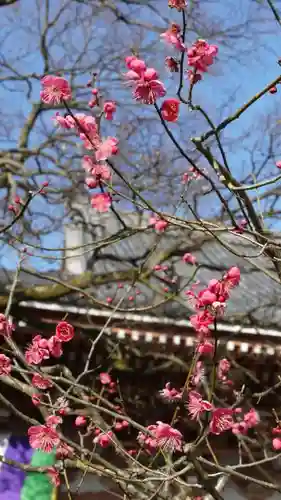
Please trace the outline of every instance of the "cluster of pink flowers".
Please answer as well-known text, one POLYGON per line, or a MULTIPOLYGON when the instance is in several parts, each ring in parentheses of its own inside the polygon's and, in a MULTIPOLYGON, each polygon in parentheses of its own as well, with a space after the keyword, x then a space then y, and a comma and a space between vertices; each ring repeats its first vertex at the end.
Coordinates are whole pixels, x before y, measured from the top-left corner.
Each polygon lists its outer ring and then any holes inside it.
POLYGON ((194 71, 188 70, 187 75, 188 78, 191 83, 194 84, 203 78, 200 73, 207 72, 209 67, 214 63, 214 59, 218 52, 218 47, 215 45, 208 44, 204 39, 199 39, 189 48, 187 50, 188 65, 192 67, 194 71))
POLYGON ((243 419, 242 418, 235 422, 232 416, 240 414, 242 410, 239 408, 235 409, 229 408, 215 408, 211 402, 204 400, 200 393, 191 390, 188 395, 188 403, 187 408, 192 420, 199 420, 202 414, 206 412, 211 412, 211 418, 209 426, 209 432, 217 435, 228 430, 232 430, 233 434, 238 435, 247 433, 249 429, 255 427, 260 421, 258 413, 252 408, 249 412, 245 413, 243 419))
MULTIPOLYGON (((67 114, 63 117, 57 112, 54 119, 56 124, 65 129, 74 129, 82 141, 84 148, 91 152, 91 156, 85 155, 82 161, 82 165, 87 174, 86 184, 90 190, 100 186, 105 182, 110 182, 112 174, 110 168, 106 162, 108 158, 118 153, 118 140, 114 137, 109 137, 104 140, 102 140, 99 134, 97 122, 94 116, 83 114, 85 113, 67 114)), ((71 91, 67 81, 60 77, 50 75, 43 78, 41 82, 43 89, 40 95, 43 102, 54 105, 71 99, 71 91)), ((99 212, 105 212, 110 208, 112 201, 111 196, 107 193, 101 193, 93 194, 91 200, 91 206, 99 212)), ((108 100, 103 103, 103 113, 106 119, 112 120, 116 109, 116 102, 108 100)), ((99 103, 98 89, 91 89, 95 99, 90 101, 89 106, 92 107, 99 103)))
POLYGON ((240 272, 239 268, 234 266, 225 274, 221 280, 213 279, 211 280, 206 288, 202 290, 196 295, 193 289, 185 293, 189 298, 190 301, 198 312, 190 318, 191 324, 198 334, 199 340, 201 341, 210 336, 211 333, 209 328, 214 322, 217 317, 223 315, 226 304, 230 294, 231 289, 239 285, 240 279, 240 272))
POLYGON ((37 373, 33 375, 32 380, 32 385, 37 388, 43 390, 51 388, 53 386, 53 382, 37 373))
MULTIPOLYGON (((233 434, 238 435, 243 434, 243 435, 247 434, 248 430, 257 426, 260 421, 260 418, 258 414, 254 408, 250 408, 249 412, 245 413, 243 418, 233 424, 232 429, 233 434)), ((240 414, 242 409, 238 408, 236 410, 236 414, 240 414)))
POLYGON ((70 341, 74 335, 74 327, 67 322, 63 321, 57 324, 55 335, 49 338, 48 340, 41 337, 41 335, 37 335, 33 338, 32 342, 25 352, 25 358, 28 363, 38 365, 44 360, 48 359, 52 356, 58 359, 62 354, 62 343, 70 341))
POLYGON ((197 71, 202 72, 207 72, 209 66, 213 64, 214 58, 218 52, 218 48, 216 45, 212 45, 208 44, 205 40, 200 39, 193 43, 192 47, 187 50, 188 61, 188 65, 192 67, 197 71))
POLYGON ((128 421, 124 420, 123 421, 119 421, 115 423, 114 428, 116 431, 120 431, 124 429, 127 429, 129 425, 128 421))
POLYGON ((180 431, 174 428, 170 425, 157 420, 156 424, 148 426, 147 429, 148 433, 139 432, 138 439, 141 444, 150 451, 153 451, 159 448, 169 451, 173 452, 182 450, 183 440, 183 436, 180 431))
MULTIPOLYGON (((218 51, 218 46, 207 43, 204 39, 199 39, 193 43, 191 47, 187 48, 184 46, 180 24, 172 23, 171 27, 160 35, 163 40, 177 51, 187 53, 187 59, 188 65, 193 69, 189 69, 185 72, 192 86, 202 79, 202 73, 207 72, 209 67, 214 63, 214 59, 217 55, 218 51)), ((165 60, 166 67, 172 72, 179 72, 179 60, 168 56, 165 60)))
MULTIPOLYGON (((110 157, 118 153, 118 140, 113 137, 109 137, 103 141, 100 138, 95 117, 79 113, 72 116, 68 115, 63 117, 56 115, 56 122, 65 128, 75 128, 80 138, 83 142, 84 147, 92 153, 91 155, 85 155, 82 160, 82 165, 87 175, 85 182, 89 189, 93 189, 111 181, 112 175, 111 170, 106 161, 110 157)), ((112 202, 110 194, 101 192, 92 195, 91 202, 91 206, 99 212, 107 212, 112 202)), ((112 106, 110 116, 108 106, 107 111, 108 116, 112 117, 112 106)))
POLYGON ((133 96, 136 100, 145 104, 155 104, 157 98, 164 97, 166 93, 166 90, 163 83, 158 78, 158 72, 153 68, 147 68, 147 67, 144 61, 134 56, 129 56, 124 59, 129 70, 124 76, 128 84, 133 87, 133 96))
POLYGON ((189 399, 187 407, 192 420, 199 420, 202 414, 206 412, 211 412, 211 418, 209 426, 209 432, 213 434, 218 435, 228 430, 232 429, 234 422, 233 418, 234 410, 230 408, 215 408, 212 403, 208 401, 203 399, 200 393, 194 391, 190 391, 189 395, 189 399))

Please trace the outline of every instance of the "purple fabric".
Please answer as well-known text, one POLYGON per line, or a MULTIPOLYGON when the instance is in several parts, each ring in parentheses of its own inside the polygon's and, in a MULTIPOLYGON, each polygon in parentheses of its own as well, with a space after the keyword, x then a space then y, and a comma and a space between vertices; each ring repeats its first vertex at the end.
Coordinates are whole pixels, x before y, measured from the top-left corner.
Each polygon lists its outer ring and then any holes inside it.
MULTIPOLYGON (((0 470, 0 500, 20 500, 20 494, 25 477, 25 472, 21 470, 3 463, 0 470)), ((5 454, 5 458, 9 458, 24 464, 30 463, 33 452, 29 445, 28 438, 24 437, 18 437, 12 436, 9 440, 9 445, 5 454)))

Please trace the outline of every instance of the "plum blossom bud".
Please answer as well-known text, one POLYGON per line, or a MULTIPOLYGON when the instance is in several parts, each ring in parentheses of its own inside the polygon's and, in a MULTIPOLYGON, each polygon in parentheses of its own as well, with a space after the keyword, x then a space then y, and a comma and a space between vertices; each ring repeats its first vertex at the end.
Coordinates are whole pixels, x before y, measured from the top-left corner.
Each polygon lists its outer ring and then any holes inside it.
POLYGON ((99 378, 100 376, 100 380, 101 384, 106 385, 111 383, 112 381, 110 374, 106 372, 101 372, 99 378))
POLYGON ((188 263, 194 265, 197 263, 197 260, 195 256, 190 253, 185 253, 182 258, 183 262, 188 263))
POLYGON ((281 450, 281 439, 279 438, 274 438, 272 442, 272 444, 273 448, 277 451, 281 450))
POLYGON ((107 433, 102 433, 98 435, 94 438, 93 442, 100 445, 102 448, 106 448, 107 447, 112 443, 112 439, 113 433, 112 431, 108 431, 107 433))
POLYGON ((2 335, 5 337, 10 337, 13 329, 12 325, 9 321, 4 314, 1 313, 0 316, 0 335, 2 335))
POLYGON ((165 60, 165 64, 169 71, 172 72, 179 72, 179 64, 177 60, 172 57, 166 57, 165 60))

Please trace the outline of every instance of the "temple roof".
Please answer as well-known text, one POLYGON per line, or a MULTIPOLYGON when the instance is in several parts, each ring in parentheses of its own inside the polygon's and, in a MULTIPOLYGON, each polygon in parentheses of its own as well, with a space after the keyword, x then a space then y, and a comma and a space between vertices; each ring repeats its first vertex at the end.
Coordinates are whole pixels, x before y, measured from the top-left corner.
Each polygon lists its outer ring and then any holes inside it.
MULTIPOLYGON (((83 219, 78 215, 65 229, 65 266, 60 272, 43 273, 38 270, 29 268, 20 273, 14 298, 14 311, 26 318, 25 312, 35 309, 61 316, 64 311, 77 316, 86 315, 100 319, 97 323, 102 324, 112 313, 120 298, 125 297, 114 314, 114 327, 127 328, 152 334, 161 330, 167 336, 167 329, 180 332, 190 328, 189 317, 194 311, 184 292, 196 281, 200 281, 199 289, 207 284, 210 279, 221 278, 226 270, 235 265, 241 269, 241 284, 232 291, 223 320, 219 326, 220 331, 235 334, 242 338, 255 335, 255 343, 258 335, 276 342, 281 336, 280 322, 281 316, 279 304, 281 297, 281 288, 272 264, 269 259, 262 255, 262 248, 254 240, 252 235, 215 231, 210 235, 194 225, 195 229, 188 230, 178 226, 170 226, 163 234, 158 234, 148 225, 148 215, 121 213, 120 217, 127 227, 123 228, 121 222, 111 214, 83 219), (188 265, 181 260, 185 252, 190 252, 197 258, 198 266, 188 265), (166 271, 155 271, 154 266, 159 263, 167 267, 166 271), (142 272, 131 290, 131 283, 140 268, 142 272), (84 244, 82 250, 72 248, 84 244), (118 288, 118 281, 123 284, 125 288, 118 288), (113 302, 107 303, 109 297, 113 302)), ((1 269, 0 274, 0 304, 4 305, 14 274, 1 269)))

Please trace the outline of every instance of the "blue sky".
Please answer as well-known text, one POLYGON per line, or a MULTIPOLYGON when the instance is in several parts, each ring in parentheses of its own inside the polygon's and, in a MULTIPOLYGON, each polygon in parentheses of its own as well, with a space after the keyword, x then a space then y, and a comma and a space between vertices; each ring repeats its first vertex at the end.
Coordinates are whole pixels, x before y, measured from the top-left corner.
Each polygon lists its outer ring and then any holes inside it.
MULTIPOLYGON (((191 44, 202 33, 209 33, 208 41, 219 44, 219 57, 210 72, 194 90, 194 102, 202 105, 216 123, 233 111, 279 75, 280 69, 277 63, 281 32, 270 11, 265 9, 265 4, 254 0, 232 1, 207 0, 199 3, 194 2, 193 23, 197 30, 189 29, 187 35, 187 44, 191 44), (226 30, 231 31, 232 38, 223 36, 226 30), (250 18, 247 27, 241 27, 250 18)), ((159 33, 138 28, 133 31, 122 24, 114 30, 110 28, 113 18, 112 13, 103 13, 92 22, 86 7, 80 13, 84 28, 75 21, 75 11, 77 4, 73 1, 72 12, 66 11, 59 22, 58 28, 63 30, 53 39, 55 32, 51 30, 46 40, 47 45, 52 42, 50 66, 57 69, 72 65, 75 55, 89 39, 86 52, 79 62, 85 70, 74 80, 78 84, 87 81, 91 66, 102 68, 102 78, 107 92, 127 105, 132 106, 130 91, 120 87, 116 80, 124 69, 123 56, 130 53, 132 46, 139 46, 141 54, 160 71, 161 78, 167 86, 169 96, 175 95, 176 77, 169 78, 163 66, 164 55, 170 52, 159 40, 159 33), (108 46, 113 59, 99 60, 100 53, 108 46), (116 62, 113 51, 120 46, 121 57, 116 62), (62 34, 66 22, 70 22, 68 36, 62 34), (111 62, 117 70, 117 74, 111 71, 111 62)), ((38 35, 45 16, 45 3, 32 0, 23 0, 19 6, 1 9, 1 56, 21 74, 42 74, 44 67, 38 44, 38 35), (42 13, 38 17, 39 4, 42 13)), ((276 95, 266 95, 237 121, 228 127, 224 135, 225 143, 244 137, 227 149, 229 163, 235 174, 240 178, 251 171, 247 148, 253 149, 259 135, 265 126, 266 121, 271 115, 273 125, 278 121, 281 89, 276 95), (248 137, 249 129, 253 133, 248 137)), ((32 90, 28 97, 26 83, 11 81, 1 85, 1 78, 14 72, 3 67, 0 71, 0 102, 4 119, 0 127, 0 144, 3 149, 16 145, 21 128, 33 105, 38 99, 40 87, 37 78, 31 78, 32 90)), ((144 8, 139 12, 131 8, 122 10, 127 15, 144 23, 150 23, 163 30, 167 27, 166 19, 181 21, 180 14, 168 9, 166 0, 159 0, 153 3, 160 8, 164 20, 144 8)), ((194 118, 187 109, 182 109, 179 125, 170 126, 186 145, 191 131, 197 134, 207 129, 201 120, 194 122, 194 118), (185 137, 185 128, 189 131, 185 137)), ((52 128, 51 113, 45 114, 42 123, 38 122, 30 137, 30 147, 38 145, 42 140, 42 127, 52 128)), ((34 222, 38 230, 47 223, 43 211, 53 209, 42 199, 37 198, 36 209, 42 212, 34 222)), ((62 234, 60 230, 41 238, 43 245, 50 247, 62 245, 62 234)), ((126 110, 117 112, 116 125, 111 125, 117 136, 126 119, 126 110)), ((0 262, 6 267, 14 267, 15 259, 5 253, 0 262)), ((58 2, 50 0, 50 18, 54 17, 58 9, 58 2)), ((31 259, 31 263, 43 269, 50 267, 51 263, 31 259)), ((59 221, 63 213, 62 207, 56 206, 52 213, 59 221)), ((265 177, 276 172, 274 165, 268 164, 265 177)), ((136 107, 133 113, 146 113, 147 109, 136 107)), ((168 137, 164 147, 171 148, 168 137)), ((85 98, 85 91, 81 89, 81 99, 85 98)), ((45 174, 36 181, 46 178, 45 174)), ((35 166, 30 161, 30 169, 35 166)), ((275 5, 281 7, 279 0, 275 5)), ((51 184, 57 181, 51 178, 51 184)))

